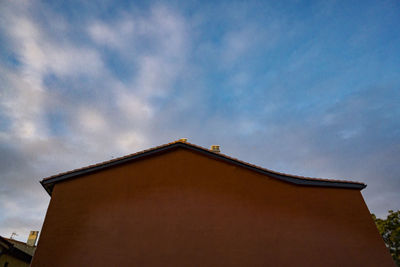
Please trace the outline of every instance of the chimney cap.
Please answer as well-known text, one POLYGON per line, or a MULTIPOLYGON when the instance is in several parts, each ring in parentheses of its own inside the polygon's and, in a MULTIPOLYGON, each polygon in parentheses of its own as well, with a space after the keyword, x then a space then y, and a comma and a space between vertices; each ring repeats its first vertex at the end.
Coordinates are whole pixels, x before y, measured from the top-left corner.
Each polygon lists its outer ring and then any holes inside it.
POLYGON ((220 146, 218 145, 212 145, 210 149, 212 152, 216 152, 219 153, 220 151, 220 146))

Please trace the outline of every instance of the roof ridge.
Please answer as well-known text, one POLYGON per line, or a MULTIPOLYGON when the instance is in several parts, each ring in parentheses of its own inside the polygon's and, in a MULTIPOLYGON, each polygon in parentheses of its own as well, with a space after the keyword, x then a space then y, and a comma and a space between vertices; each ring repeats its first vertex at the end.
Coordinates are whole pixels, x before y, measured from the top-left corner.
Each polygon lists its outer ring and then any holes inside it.
MULTIPOLYGON (((264 172, 268 175, 276 176, 278 179, 298 184, 321 186, 329 186, 329 184, 343 184, 356 185, 352 188, 362 189, 366 187, 366 184, 356 181, 333 179, 319 178, 302 176, 289 174, 272 170, 240 160, 222 153, 213 151, 204 147, 189 142, 185 139, 180 139, 175 141, 157 146, 130 154, 106 161, 93 164, 87 166, 56 174, 42 179, 41 183, 49 193, 51 196, 51 189, 46 188, 45 184, 49 184, 51 180, 58 178, 65 176, 68 178, 75 176, 74 173, 79 173, 75 175, 80 175, 80 172, 85 173, 90 172, 91 169, 97 169, 103 166, 113 166, 119 162, 124 162, 132 158, 165 149, 176 144, 181 144, 189 148, 195 149, 201 152, 205 152, 209 154, 213 154, 221 159, 225 159, 252 169, 264 172), (318 184, 305 184, 306 181, 320 183, 318 184), (294 180, 298 180, 298 182, 292 181, 294 180)), ((341 187, 337 185, 334 187, 341 187)))

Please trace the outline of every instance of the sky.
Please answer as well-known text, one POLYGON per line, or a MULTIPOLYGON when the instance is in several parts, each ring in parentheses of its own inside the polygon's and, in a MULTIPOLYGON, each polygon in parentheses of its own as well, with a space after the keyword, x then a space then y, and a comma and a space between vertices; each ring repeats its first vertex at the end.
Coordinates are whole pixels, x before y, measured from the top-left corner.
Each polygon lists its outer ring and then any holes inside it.
POLYGON ((186 137, 189 142, 206 147, 218 143, 223 153, 272 170, 304 176, 360 181, 369 185, 362 192, 370 211, 383 218, 389 209, 400 210, 400 2, 396 0, 382 1, 141 1, 0 1, 0 235, 7 237, 16 232, 16 239, 26 241, 29 231, 41 229, 50 198, 39 182, 43 177, 121 156, 186 137))

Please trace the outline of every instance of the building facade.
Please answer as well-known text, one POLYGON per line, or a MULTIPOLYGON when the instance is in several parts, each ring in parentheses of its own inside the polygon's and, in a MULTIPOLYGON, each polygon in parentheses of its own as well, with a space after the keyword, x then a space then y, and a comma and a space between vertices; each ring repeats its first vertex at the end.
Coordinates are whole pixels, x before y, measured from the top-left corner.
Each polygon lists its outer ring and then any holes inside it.
POLYGON ((60 174, 44 179, 41 184, 52 195, 32 266, 395 266, 378 232, 360 192, 366 185, 356 182, 305 178, 275 172, 252 165, 213 151, 180 140, 175 142, 107 162, 60 174))
POLYGON ((31 261, 36 249, 35 245, 38 235, 38 231, 31 231, 28 239, 27 243, 22 242, 11 238, 7 238, 0 236, 0 267, 25 267, 30 266, 31 261))

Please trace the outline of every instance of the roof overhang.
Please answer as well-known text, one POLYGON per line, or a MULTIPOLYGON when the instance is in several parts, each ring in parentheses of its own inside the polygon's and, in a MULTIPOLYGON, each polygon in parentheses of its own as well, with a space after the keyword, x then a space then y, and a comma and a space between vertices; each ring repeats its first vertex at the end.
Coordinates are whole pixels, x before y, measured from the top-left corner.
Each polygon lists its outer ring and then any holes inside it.
POLYGON ((185 148, 219 160, 227 162, 265 175, 276 179, 282 181, 297 185, 304 186, 331 187, 339 188, 356 189, 361 190, 365 188, 366 184, 359 182, 313 178, 299 176, 281 173, 266 169, 228 156, 221 153, 214 152, 205 148, 183 141, 178 141, 167 144, 126 156, 108 161, 86 167, 55 175, 44 179, 40 182, 45 189, 49 194, 51 196, 53 188, 56 183, 81 176, 99 171, 119 165, 127 163, 153 155, 162 153, 177 148, 185 148))

